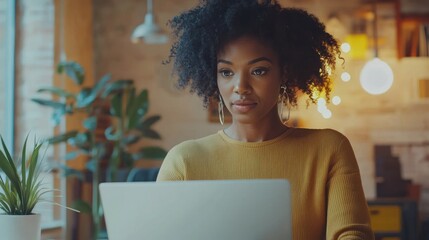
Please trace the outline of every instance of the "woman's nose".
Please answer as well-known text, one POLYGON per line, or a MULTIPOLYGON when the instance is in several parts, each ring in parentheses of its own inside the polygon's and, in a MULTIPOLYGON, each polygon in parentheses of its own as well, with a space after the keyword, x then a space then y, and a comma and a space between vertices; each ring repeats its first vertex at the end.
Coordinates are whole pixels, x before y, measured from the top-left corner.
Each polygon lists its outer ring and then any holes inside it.
POLYGON ((234 90, 233 88, 234 93, 236 93, 240 95, 247 94, 249 94, 251 91, 251 87, 249 83, 249 76, 248 76, 245 74, 238 74, 240 75, 236 75, 236 77, 234 85, 234 90))

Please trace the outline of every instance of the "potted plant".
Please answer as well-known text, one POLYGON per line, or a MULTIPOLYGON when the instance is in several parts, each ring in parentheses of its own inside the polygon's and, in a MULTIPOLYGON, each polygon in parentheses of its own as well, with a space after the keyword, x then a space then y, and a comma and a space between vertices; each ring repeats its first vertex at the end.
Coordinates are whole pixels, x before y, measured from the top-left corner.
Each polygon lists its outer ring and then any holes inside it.
POLYGON ((142 145, 142 140, 146 138, 153 139, 161 139, 160 135, 151 127, 162 118, 158 115, 147 116, 149 105, 148 89, 137 90, 133 80, 122 80, 110 81, 110 74, 104 76, 92 86, 84 85, 85 79, 84 69, 75 61, 61 62, 58 66, 58 73, 64 74, 78 86, 78 92, 71 92, 66 89, 55 87, 45 87, 38 90, 39 93, 49 93, 56 97, 52 100, 48 99, 35 98, 31 100, 41 105, 49 107, 53 109, 52 121, 58 125, 67 115, 84 114, 83 129, 70 131, 56 135, 47 141, 52 144, 65 143, 74 148, 65 155, 65 160, 72 160, 79 156, 85 156, 86 161, 85 169, 74 169, 64 165, 65 175, 76 177, 82 182, 90 182, 92 186, 92 196, 91 203, 81 200, 75 200, 72 206, 82 212, 91 214, 93 226, 93 239, 104 237, 101 233, 102 218, 103 214, 99 196, 99 183, 103 181, 119 181, 119 170, 131 171, 136 161, 144 159, 163 159, 167 153, 162 147, 142 145))
POLYGON ((42 169, 39 157, 39 153, 43 143, 35 143, 31 149, 31 153, 27 156, 27 137, 24 142, 21 155, 19 159, 14 159, 4 143, 3 139, 0 134, 2 148, 0 148, 0 209, 4 212, 0 214, 0 230, 2 239, 15 240, 39 240, 41 237, 41 215, 33 212, 34 207, 41 202, 43 195, 53 190, 44 188, 42 184, 42 180, 39 176, 42 169))

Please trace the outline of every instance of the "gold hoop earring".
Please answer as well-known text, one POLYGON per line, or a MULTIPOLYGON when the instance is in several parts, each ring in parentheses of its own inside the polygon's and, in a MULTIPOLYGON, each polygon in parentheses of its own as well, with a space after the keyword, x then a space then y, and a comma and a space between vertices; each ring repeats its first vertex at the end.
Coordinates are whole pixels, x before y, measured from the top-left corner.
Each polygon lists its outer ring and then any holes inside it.
POLYGON ((219 120, 222 126, 223 124, 224 126, 224 114, 223 107, 224 109, 222 98, 220 94, 219 95, 218 111, 219 116, 219 120))
POLYGON ((279 117, 282 123, 286 123, 289 120, 290 116, 290 107, 289 98, 287 92, 287 87, 284 85, 281 86, 282 91, 279 97, 279 101, 277 106, 278 112, 279 117), (287 116, 284 121, 283 117, 283 113, 284 105, 286 104, 288 111, 287 116))

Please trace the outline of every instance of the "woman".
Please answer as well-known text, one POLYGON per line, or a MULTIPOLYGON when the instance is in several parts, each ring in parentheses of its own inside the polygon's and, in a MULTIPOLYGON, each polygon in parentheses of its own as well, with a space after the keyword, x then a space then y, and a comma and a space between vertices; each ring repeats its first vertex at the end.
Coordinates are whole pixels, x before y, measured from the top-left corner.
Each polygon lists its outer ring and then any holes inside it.
MULTIPOLYGON (((302 10, 283 8, 275 1, 239 0, 205 0, 199 6, 174 18, 170 22, 177 40, 170 51, 179 80, 179 86, 188 88, 203 98, 205 105, 212 98, 216 98, 232 113, 232 124, 217 133, 200 139, 183 142, 170 150, 164 161, 158 176, 158 181, 175 180, 276 178, 287 178, 292 185, 293 229, 294 239, 373 239, 365 197, 363 193, 359 171, 351 145, 345 136, 333 130, 319 130, 292 128, 286 126, 282 120, 283 111, 287 116, 285 104, 296 105, 298 91, 310 96, 313 90, 324 91, 329 96, 330 86, 329 69, 334 69, 336 59, 339 55, 338 45, 331 35, 325 32, 324 25, 315 17, 302 10)), ((223 123, 223 112, 219 111, 220 119, 223 123)))

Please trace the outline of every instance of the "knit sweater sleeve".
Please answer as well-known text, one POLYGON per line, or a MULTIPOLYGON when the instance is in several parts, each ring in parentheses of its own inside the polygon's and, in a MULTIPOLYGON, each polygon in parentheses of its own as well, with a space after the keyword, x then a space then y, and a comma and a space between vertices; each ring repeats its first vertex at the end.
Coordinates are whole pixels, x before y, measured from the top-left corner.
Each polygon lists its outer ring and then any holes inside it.
POLYGON ((186 152, 183 146, 182 145, 184 144, 179 144, 171 149, 166 156, 163 162, 157 177, 157 181, 178 181, 185 180, 186 170, 184 162, 185 156, 186 158, 185 152, 186 152))
POLYGON ((359 170, 353 150, 350 143, 344 136, 332 158, 330 165, 327 186, 327 226, 326 239, 341 240, 371 240, 375 238, 371 229, 367 203, 364 195, 359 170))

